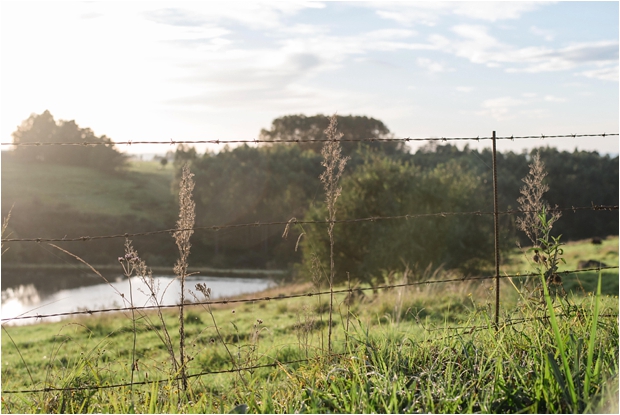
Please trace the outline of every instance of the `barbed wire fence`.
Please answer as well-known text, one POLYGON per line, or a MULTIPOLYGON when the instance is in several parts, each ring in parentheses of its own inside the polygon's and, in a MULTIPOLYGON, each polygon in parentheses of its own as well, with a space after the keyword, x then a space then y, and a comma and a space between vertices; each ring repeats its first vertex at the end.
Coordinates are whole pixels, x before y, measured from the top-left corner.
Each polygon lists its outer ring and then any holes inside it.
MULTIPOLYGON (((106 142, 30 142, 0 143, 3 146, 87 146, 142 145, 146 144, 155 145, 171 145, 186 144, 190 145, 203 144, 266 144, 289 143, 324 143, 330 141, 329 139, 316 138, 318 139, 283 139, 267 140, 263 139, 201 140, 178 140, 162 141, 134 140, 105 143, 106 142)), ((427 137, 413 138, 409 137, 403 138, 351 138, 343 137, 338 141, 345 142, 383 142, 387 143, 394 142, 438 142, 459 141, 522 140, 538 139, 540 140, 562 138, 612 137, 619 136, 619 133, 598 133, 594 134, 569 134, 547 135, 503 136, 493 136, 461 137, 427 137)))
MULTIPOLYGON (((291 219, 287 221, 280 221, 204 226, 197 226, 190 229, 163 229, 146 232, 88 236, 55 238, 38 237, 30 238, 3 238, 1 243, 24 242, 83 242, 100 239, 127 238, 194 230, 208 230, 217 231, 222 229, 282 225, 287 226, 299 224, 336 224, 424 218, 472 215, 494 215, 495 259, 495 275, 463 278, 434 279, 396 284, 389 284, 372 287, 360 287, 326 291, 317 291, 286 295, 200 301, 184 304, 185 307, 206 306, 225 304, 252 303, 315 297, 331 294, 339 294, 370 290, 374 291, 427 285, 492 280, 496 281, 495 316, 494 329, 550 318, 545 315, 532 318, 505 319, 500 326, 499 315, 500 311, 499 280, 504 279, 538 277, 538 273, 521 273, 500 275, 499 268, 498 219, 499 215, 511 215, 527 213, 523 210, 513 210, 499 211, 497 201, 496 140, 513 140, 619 136, 617 133, 510 136, 497 137, 494 131, 492 136, 484 137, 375 138, 359 139, 340 138, 344 142, 410 142, 421 141, 432 142, 492 140, 494 211, 444 212, 390 216, 381 216, 325 221, 291 219)), ((109 143, 59 142, 0 143, 5 146, 98 146, 157 144, 167 145, 190 144, 235 144, 326 143, 329 139, 306 140, 302 139, 278 140, 171 140, 170 142, 152 141, 129 141, 109 143)), ((159 304, 147 306, 83 310, 71 312, 29 315, 0 319, 3 326, 7 323, 28 320, 40 321, 51 318, 126 312, 131 311, 144 311, 179 308, 179 304, 159 304)), ((179 377, 172 379, 168 378, 163 379, 103 385, 86 385, 71 387, 46 387, 34 389, 14 390, 3 390, 2 393, 14 394, 118 388, 183 380, 179 377)), ((209 375, 248 372, 258 369, 309 362, 321 357, 285 361, 274 359, 271 363, 213 371, 204 371, 187 375, 186 378, 197 378, 209 375)), ((580 211, 618 211, 618 205, 597 205, 593 203, 591 206, 575 206, 549 209, 549 212, 580 211)), ((442 330, 458 332, 445 338, 487 329, 482 326, 443 327, 442 330)), ((567 274, 618 269, 618 266, 601 266, 594 268, 565 270, 556 273, 567 274)), ((619 318, 617 313, 598 315, 607 318, 619 318)), ((336 353, 332 356, 344 356, 344 353, 336 353)), ((441 339, 426 339, 426 341, 436 341, 441 339)))

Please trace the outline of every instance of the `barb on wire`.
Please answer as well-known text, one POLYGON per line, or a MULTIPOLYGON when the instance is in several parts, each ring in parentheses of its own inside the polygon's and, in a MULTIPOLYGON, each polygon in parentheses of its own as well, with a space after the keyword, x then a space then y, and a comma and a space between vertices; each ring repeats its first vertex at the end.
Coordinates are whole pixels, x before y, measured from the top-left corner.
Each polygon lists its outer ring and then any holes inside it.
MULTIPOLYGON (((329 141, 329 139, 318 138, 320 139, 286 139, 272 140, 250 139, 222 140, 218 139, 208 140, 176 140, 170 139, 170 141, 121 141, 110 143, 96 142, 98 143, 74 142, 31 142, 9 143, 0 143, 4 146, 93 146, 134 145, 147 144, 151 145, 155 144, 159 145, 192 144, 218 144, 266 143, 270 144, 283 143, 323 143, 329 141)), ((338 141, 347 142, 403 142, 436 141, 444 142, 451 141, 469 141, 492 140, 494 137, 428 137, 414 138, 410 137, 400 138, 372 138, 354 139, 344 137, 338 141)), ((591 137, 601 137, 618 136, 618 133, 600 133, 596 134, 573 134, 541 135, 512 136, 495 137, 496 140, 537 139, 564 138, 591 137)))
MULTIPOLYGON (((89 315, 106 313, 111 312, 122 312, 140 310, 147 310, 173 308, 179 307, 178 303, 169 305, 158 305, 135 307, 113 308, 93 310, 84 310, 72 312, 66 312, 41 315, 21 316, 8 318, 4 318, 0 320, 3 324, 11 321, 35 319, 42 319, 56 317, 63 317, 75 315, 89 315)), ((481 276, 479 277, 470 277, 466 278, 462 277, 442 280, 431 280, 389 285, 384 285, 373 287, 363 287, 354 289, 347 289, 333 290, 334 294, 351 293, 355 291, 379 290, 412 286, 459 282, 467 282, 494 279, 498 277, 494 276, 481 276)), ((230 304, 266 301, 319 296, 330 294, 330 290, 320 292, 311 292, 287 295, 257 297, 242 299, 232 299, 212 300, 201 302, 187 303, 184 307, 196 306, 230 304)), ((557 274, 566 274, 613 269, 618 269, 618 266, 601 267, 575 270, 558 271, 557 274)), ((537 273, 518 273, 499 276, 499 278, 515 278, 534 277, 540 275, 537 273)))
MULTIPOLYGON (((145 236, 191 230, 211 230, 216 231, 224 229, 282 225, 289 226, 292 224, 319 224, 342 223, 372 222, 382 220, 412 219, 426 217, 444 217, 462 215, 493 215, 493 212, 481 211, 469 211, 467 212, 444 212, 377 217, 371 217, 354 219, 332 220, 311 220, 306 221, 294 219, 294 218, 287 221, 259 222, 223 225, 204 226, 200 226, 187 229, 168 229, 136 233, 127 233, 110 235, 88 236, 84 236, 72 238, 45 238, 41 237, 31 238, 5 238, 1 239, 1 243, 18 242, 82 242, 102 239, 129 238, 139 236, 145 236)), ((620 206, 606 205, 593 205, 592 206, 548 209, 548 211, 570 211, 574 212, 582 210, 609 211, 618 210, 620 206)), ((508 210, 497 213, 501 215, 509 215, 525 213, 529 211, 513 210, 508 210)))

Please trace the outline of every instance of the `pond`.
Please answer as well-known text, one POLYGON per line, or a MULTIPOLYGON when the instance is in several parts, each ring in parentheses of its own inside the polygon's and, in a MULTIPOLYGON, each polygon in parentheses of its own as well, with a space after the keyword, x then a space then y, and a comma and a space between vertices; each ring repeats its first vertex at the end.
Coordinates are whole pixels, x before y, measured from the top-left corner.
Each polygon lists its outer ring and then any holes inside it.
MULTIPOLYGON (((130 307, 130 281, 125 277, 108 278, 109 283, 99 283, 53 290, 46 286, 32 282, 12 286, 2 289, 1 316, 3 320, 20 316, 31 316, 64 313, 77 311, 130 307)), ((211 299, 228 298, 237 295, 262 291, 275 285, 273 280, 262 278, 191 276, 186 278, 185 289, 185 299, 192 301, 204 301, 204 296, 195 289, 196 284, 204 284, 211 289, 211 299)), ((180 281, 173 276, 153 276, 153 281, 158 303, 162 305, 180 304, 180 281)), ((136 307, 154 305, 150 289, 141 277, 132 277, 131 282, 133 303, 136 307)), ((14 320, 7 324, 30 324, 42 321, 58 321, 62 317, 50 317, 52 318, 14 320)))

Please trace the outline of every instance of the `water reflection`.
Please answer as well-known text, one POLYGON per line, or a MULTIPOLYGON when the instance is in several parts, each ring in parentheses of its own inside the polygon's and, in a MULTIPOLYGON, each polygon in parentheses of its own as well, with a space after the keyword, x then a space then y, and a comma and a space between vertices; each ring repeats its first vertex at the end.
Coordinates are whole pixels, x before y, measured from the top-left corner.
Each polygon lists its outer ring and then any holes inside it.
MULTIPOLYGON (((33 284, 25 284, 12 287, 2 290, 1 317, 5 319, 20 316, 31 316, 71 312, 75 311, 104 309, 130 306, 130 292, 133 296, 133 305, 138 306, 144 306, 155 305, 152 290, 156 293, 157 302, 167 305, 180 303, 180 283, 174 276, 155 276, 151 284, 139 277, 132 277, 131 282, 125 278, 119 278, 108 284, 100 284, 70 288, 54 291, 39 289, 33 284)), ((211 289, 211 299, 261 291, 274 285, 273 281, 267 279, 251 278, 203 277, 188 277, 185 284, 186 290, 185 295, 186 299, 195 300, 194 295, 200 300, 204 300, 201 294, 195 290, 195 284, 202 283, 211 289)), ((41 321, 40 319, 27 319, 14 321, 7 324, 29 324, 41 321)), ((45 321, 58 321, 60 317, 45 319, 45 321)))

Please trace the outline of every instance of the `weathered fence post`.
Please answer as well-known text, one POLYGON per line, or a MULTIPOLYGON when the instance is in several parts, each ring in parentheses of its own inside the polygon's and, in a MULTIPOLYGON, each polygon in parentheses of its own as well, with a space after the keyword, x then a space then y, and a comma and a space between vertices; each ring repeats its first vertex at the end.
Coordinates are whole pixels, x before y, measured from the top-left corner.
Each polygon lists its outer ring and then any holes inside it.
POLYGON ((496 132, 493 130, 493 145, 492 149, 493 159, 493 183, 494 205, 494 230, 495 252, 495 270, 496 288, 495 286, 496 293, 495 316, 495 325, 497 331, 499 328, 499 320, 500 298, 500 289, 499 266, 500 261, 499 248, 499 227, 498 204, 497 172, 496 155, 496 132))

